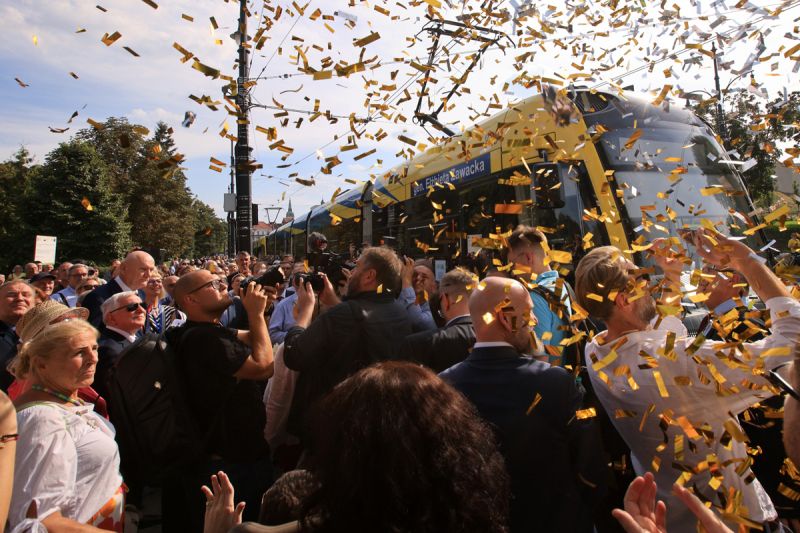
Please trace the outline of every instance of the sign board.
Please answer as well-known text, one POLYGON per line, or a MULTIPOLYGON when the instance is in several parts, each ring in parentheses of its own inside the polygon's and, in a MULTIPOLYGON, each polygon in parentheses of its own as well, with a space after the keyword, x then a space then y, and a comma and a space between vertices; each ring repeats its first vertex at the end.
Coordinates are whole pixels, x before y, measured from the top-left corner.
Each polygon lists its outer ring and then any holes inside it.
POLYGON ((481 249, 475 242, 483 237, 481 234, 471 234, 467 236, 467 248, 469 254, 478 254, 481 249))
POLYGON ((237 203, 236 194, 232 193, 224 193, 224 211, 230 213, 236 211, 236 205, 237 203))
POLYGON ((36 237, 34 255, 34 261, 39 261, 43 263, 55 264, 56 252, 57 237, 53 236, 45 236, 37 235, 36 237))
POLYGON ((491 170, 490 154, 486 153, 475 158, 443 170, 425 178, 420 179, 413 183, 411 187, 412 196, 415 197, 426 193, 430 187, 440 184, 450 183, 456 186, 490 174, 491 170))
POLYGON ((435 278, 438 283, 446 273, 446 260, 440 259, 434 260, 435 272, 435 278))

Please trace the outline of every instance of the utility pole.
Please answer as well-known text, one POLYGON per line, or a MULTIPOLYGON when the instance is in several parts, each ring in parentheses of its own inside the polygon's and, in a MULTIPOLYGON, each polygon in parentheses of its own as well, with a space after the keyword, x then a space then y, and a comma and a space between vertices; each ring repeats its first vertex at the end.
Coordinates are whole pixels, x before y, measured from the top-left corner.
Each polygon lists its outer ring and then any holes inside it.
POLYGON ((712 48, 714 71, 715 82, 717 102, 716 106, 717 116, 717 131, 723 141, 723 145, 727 150, 726 142, 727 144, 727 130, 724 119, 722 100, 722 94, 720 86, 720 81, 718 71, 718 61, 715 43, 712 43, 712 48))
MULTIPOLYGON (((236 246, 237 241, 236 237, 237 233, 237 228, 235 212, 235 205, 233 211, 229 211, 227 216, 228 228, 228 255, 234 255, 237 253, 236 246)), ((235 147, 233 142, 231 142, 230 165, 230 179, 229 194, 235 194, 235 180, 236 174, 235 151, 235 147)))
POLYGON ((238 29, 234 36, 239 46, 238 51, 238 68, 237 93, 236 102, 238 107, 237 124, 237 141, 235 146, 237 207, 236 211, 237 239, 237 251, 243 251, 252 252, 252 209, 251 192, 252 186, 250 162, 251 149, 248 142, 249 114, 249 99, 247 93, 246 84, 249 74, 248 51, 246 47, 247 41, 247 0, 240 0, 239 23, 238 29))

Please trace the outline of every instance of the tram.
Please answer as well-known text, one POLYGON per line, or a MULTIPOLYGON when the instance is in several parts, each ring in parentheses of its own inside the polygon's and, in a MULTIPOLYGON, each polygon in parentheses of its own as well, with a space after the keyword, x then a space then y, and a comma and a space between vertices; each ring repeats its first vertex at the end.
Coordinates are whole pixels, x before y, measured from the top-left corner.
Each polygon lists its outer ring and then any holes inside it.
MULTIPOLYGON (((342 254, 361 244, 387 244, 409 256, 447 260, 448 268, 481 249, 497 248, 503 235, 520 223, 537 226, 548 234, 551 248, 568 252, 575 264, 590 247, 611 244, 630 254, 637 263, 643 263, 640 253, 655 237, 678 236, 677 228, 713 225, 725 233, 748 234, 747 227, 756 224, 745 217, 754 209, 743 183, 708 124, 686 109, 674 104, 650 102, 646 97, 629 92, 607 92, 579 89, 567 93, 573 114, 567 121, 553 112, 552 101, 541 94, 532 96, 382 174, 348 191, 273 231, 267 238, 268 254, 292 253, 298 258, 305 255, 307 234, 318 230, 327 236, 330 250, 342 254)), ((758 234, 746 238, 763 241, 758 234)))

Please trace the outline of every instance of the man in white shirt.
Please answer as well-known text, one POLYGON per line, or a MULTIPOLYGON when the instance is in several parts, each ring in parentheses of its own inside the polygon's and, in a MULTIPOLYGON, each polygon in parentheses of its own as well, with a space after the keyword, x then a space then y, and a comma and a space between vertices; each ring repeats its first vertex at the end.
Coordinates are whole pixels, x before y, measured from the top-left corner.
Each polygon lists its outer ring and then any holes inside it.
POLYGON ((595 392, 630 449, 637 474, 653 471, 661 498, 668 504, 668 531, 694 531, 696 519, 670 492, 674 482, 696 489, 702 499, 710 500, 730 526, 742 523, 759 526, 778 518, 772 503, 751 470, 743 433, 735 415, 762 399, 776 394, 757 369, 774 367, 790 358, 800 334, 800 305, 790 295, 779 279, 742 243, 703 229, 688 236, 707 265, 739 270, 771 312, 772 334, 759 342, 738 345, 688 338, 686 329, 676 314, 680 311, 680 256, 669 250, 668 240, 660 239, 653 243, 656 264, 664 271, 664 289, 658 305, 652 296, 642 270, 625 258, 617 247, 596 247, 582 259, 576 271, 577 302, 592 315, 606 322, 608 330, 597 334, 586 347, 586 363, 595 392))
POLYGON ((92 291, 85 298, 82 305, 90 310, 89 322, 99 328, 103 321, 102 314, 100 308, 102 303, 114 294, 127 291, 135 291, 144 288, 155 268, 154 260, 150 254, 140 250, 129 253, 118 268, 116 277, 108 283, 92 291))
POLYGON ((77 287, 89 276, 89 270, 87 266, 83 264, 78 263, 72 265, 69 269, 67 278, 68 284, 66 288, 51 295, 50 298, 64 304, 69 307, 75 307, 77 301, 78 295, 76 291, 77 287))

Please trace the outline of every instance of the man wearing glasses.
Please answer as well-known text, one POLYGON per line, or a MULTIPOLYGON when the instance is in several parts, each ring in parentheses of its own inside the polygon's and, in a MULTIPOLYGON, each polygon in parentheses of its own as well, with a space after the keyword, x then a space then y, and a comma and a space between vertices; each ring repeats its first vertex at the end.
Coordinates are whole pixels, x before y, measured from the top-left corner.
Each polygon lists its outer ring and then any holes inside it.
POLYGON ((107 384, 108 372, 113 367, 122 351, 140 336, 146 320, 146 313, 143 302, 135 291, 126 291, 113 295, 101 305, 103 323, 100 328, 100 336, 98 340, 98 360, 93 388, 108 401, 109 397, 107 384))
POLYGON ((50 298, 64 304, 69 307, 75 307, 78 296, 76 289, 81 283, 89 277, 89 268, 83 264, 78 263, 73 265, 69 268, 67 280, 69 285, 64 289, 52 295, 50 298))
POLYGON ((204 508, 202 494, 195 489, 211 475, 223 469, 237 488, 237 498, 246 502, 244 520, 258 519, 261 497, 273 480, 268 445, 264 438, 265 410, 262 401, 261 383, 273 375, 273 353, 264 316, 269 300, 275 297, 277 289, 250 283, 241 299, 249 319, 249 331, 230 329, 219 324, 220 315, 231 305, 231 297, 222 287, 219 277, 206 270, 197 270, 181 277, 176 284, 173 293, 176 305, 187 315, 186 324, 167 331, 167 339, 176 354, 176 364, 184 383, 189 410, 199 432, 205 436, 207 459, 182 469, 173 486, 165 488, 167 505, 164 516, 165 530, 200 531, 202 527, 204 508))

